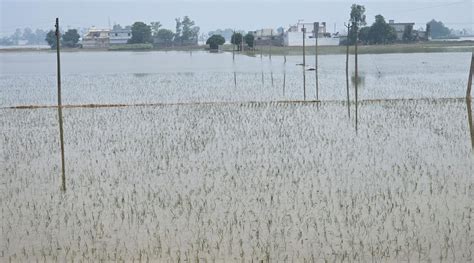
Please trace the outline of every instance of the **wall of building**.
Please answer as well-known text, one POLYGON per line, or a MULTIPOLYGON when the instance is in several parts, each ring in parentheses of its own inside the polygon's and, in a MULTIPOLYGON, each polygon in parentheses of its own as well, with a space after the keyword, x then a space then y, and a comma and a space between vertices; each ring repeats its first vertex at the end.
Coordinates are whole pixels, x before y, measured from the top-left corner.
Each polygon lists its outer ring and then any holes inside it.
MULTIPOLYGON (((303 33, 301 32, 289 32, 285 33, 284 41, 284 45, 287 46, 303 46, 303 33)), ((318 38, 318 46, 338 46, 340 43, 339 38, 318 38)), ((306 34, 305 43, 306 46, 316 46, 316 39, 312 37, 311 33, 310 35, 306 34)))

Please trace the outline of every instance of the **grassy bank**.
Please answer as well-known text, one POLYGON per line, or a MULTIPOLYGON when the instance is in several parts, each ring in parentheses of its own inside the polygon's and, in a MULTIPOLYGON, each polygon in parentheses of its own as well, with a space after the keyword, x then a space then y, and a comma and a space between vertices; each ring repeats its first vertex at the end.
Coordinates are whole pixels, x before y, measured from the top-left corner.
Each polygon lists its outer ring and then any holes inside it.
MULTIPOLYGON (((363 45, 358 47, 359 54, 374 54, 397 53, 419 53, 442 52, 474 52, 474 42, 455 42, 457 43, 449 42, 430 42, 428 43, 406 44, 384 45, 363 45)), ((277 56, 288 55, 286 56, 297 55, 303 55, 303 47, 295 47, 257 46, 254 51, 245 51, 245 53, 251 56, 267 55, 271 54, 277 56)), ((346 54, 346 46, 321 46, 318 51, 320 55, 333 54, 346 54)), ((315 55, 315 46, 306 48, 305 50, 307 55, 315 55)), ((222 51, 232 52, 232 46, 223 46, 222 51)), ((350 52, 354 53, 354 46, 350 46, 350 52)))
MULTIPOLYGON (((410 44, 380 45, 365 45, 359 46, 359 54, 375 54, 398 53, 419 53, 442 52, 474 52, 474 42, 470 41, 460 42, 453 42, 433 41, 433 42, 410 44)), ((157 48, 149 44, 129 44, 131 45, 113 46, 107 49, 90 49, 68 48, 62 48, 61 52, 83 52, 106 51, 181 51, 185 52, 196 51, 204 51, 208 50, 208 46, 198 46, 176 47, 157 48)), ((284 56, 282 55, 293 56, 302 55, 303 52, 302 47, 262 46, 258 46, 253 50, 244 51, 245 54, 251 56, 258 56, 261 54, 267 56, 270 54, 277 56, 284 56)), ((346 46, 323 46, 319 48, 319 54, 323 55, 332 54, 345 54, 346 50, 346 46)), ((55 50, 47 49, 19 48, 17 49, 0 49, 0 53, 23 52, 55 52, 55 50)), ((226 52, 233 52, 233 45, 222 45, 219 50, 226 52)), ((315 47, 306 47, 306 55, 315 55, 315 47)), ((350 46, 350 52, 354 53, 354 46, 350 46)))

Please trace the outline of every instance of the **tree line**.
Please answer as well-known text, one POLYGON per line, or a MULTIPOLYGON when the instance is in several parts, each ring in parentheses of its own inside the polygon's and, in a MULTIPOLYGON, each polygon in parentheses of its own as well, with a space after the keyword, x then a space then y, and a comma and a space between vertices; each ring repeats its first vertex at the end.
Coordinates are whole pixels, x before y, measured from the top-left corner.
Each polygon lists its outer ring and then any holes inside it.
MULTIPOLYGON (((355 43, 356 39, 362 43, 371 45, 378 44, 390 44, 397 41, 397 33, 393 27, 389 24, 381 14, 375 16, 375 21, 371 26, 367 26, 365 13, 366 9, 363 5, 353 4, 351 8, 349 24, 348 37, 347 41, 352 45, 355 43)), ((437 21, 433 19, 426 24, 426 37, 430 36, 434 39, 448 38, 451 37, 451 29, 447 28, 441 21, 437 21)), ((407 43, 419 40, 417 35, 413 34, 415 33, 412 25, 407 24, 404 29, 401 41, 407 43)))
POLYGON ((200 28, 196 26, 194 21, 187 16, 182 19, 177 17, 175 20, 176 25, 175 32, 169 29, 162 28, 162 24, 159 22, 151 22, 149 25, 143 22, 135 22, 131 27, 132 36, 128 43, 133 44, 155 44, 159 46, 184 46, 197 45, 200 28))

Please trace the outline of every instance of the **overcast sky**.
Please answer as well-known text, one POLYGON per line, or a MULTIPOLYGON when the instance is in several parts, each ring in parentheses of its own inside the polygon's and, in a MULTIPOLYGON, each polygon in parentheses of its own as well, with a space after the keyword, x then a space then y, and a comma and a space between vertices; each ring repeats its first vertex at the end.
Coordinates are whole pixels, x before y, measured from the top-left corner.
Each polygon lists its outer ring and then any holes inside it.
MULTIPOLYGON (((322 21, 327 22, 329 31, 334 31, 334 24, 337 31, 342 31, 343 24, 348 18, 351 4, 356 1, 339 0, 333 1, 323 0, 199 0, 139 0, 133 1, 113 0, 87 1, 71 0, 0 0, 0 35, 9 35, 17 28, 22 28, 26 27, 48 29, 53 27, 55 17, 59 17, 63 29, 92 26, 107 27, 116 23, 127 26, 135 21, 142 21, 148 23, 152 21, 159 21, 167 28, 174 29, 174 18, 189 15, 201 29, 201 33, 220 28, 229 28, 242 29, 247 31, 262 28, 276 28, 280 26, 287 27, 291 24, 296 24, 297 20, 303 19, 307 22, 322 21)), ((416 22, 415 30, 433 18, 444 22, 448 27, 457 29, 468 28, 473 29, 473 23, 474 9, 473 0, 404 0, 400 1, 386 0, 357 1, 357 3, 365 5, 368 24, 372 23, 375 15, 382 14, 387 20, 393 19, 399 22, 416 22)))

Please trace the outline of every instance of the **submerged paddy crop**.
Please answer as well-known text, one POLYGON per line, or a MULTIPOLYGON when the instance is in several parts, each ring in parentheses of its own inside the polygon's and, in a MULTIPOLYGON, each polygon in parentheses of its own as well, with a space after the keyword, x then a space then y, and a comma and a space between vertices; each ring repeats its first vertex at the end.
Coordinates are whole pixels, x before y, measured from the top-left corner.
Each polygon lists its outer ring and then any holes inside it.
POLYGON ((68 260, 145 260, 175 261, 184 260, 357 261, 472 261, 474 180, 472 174, 474 163, 464 100, 428 100, 365 102, 361 104, 358 136, 353 129, 354 120, 348 120, 344 103, 328 102, 320 104, 276 103, 181 105, 96 109, 65 109, 65 127, 68 191, 60 194, 59 159, 55 109, 20 110, 0 109, 0 204, 1 210, 0 257, 1 261, 68 260))

